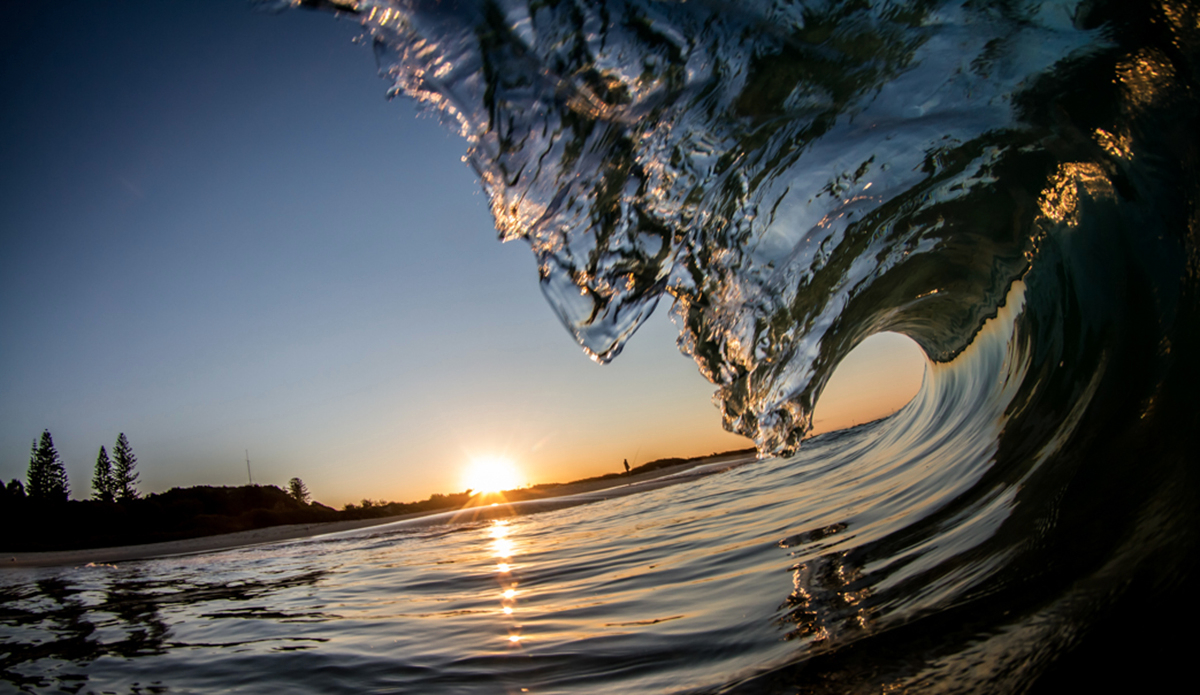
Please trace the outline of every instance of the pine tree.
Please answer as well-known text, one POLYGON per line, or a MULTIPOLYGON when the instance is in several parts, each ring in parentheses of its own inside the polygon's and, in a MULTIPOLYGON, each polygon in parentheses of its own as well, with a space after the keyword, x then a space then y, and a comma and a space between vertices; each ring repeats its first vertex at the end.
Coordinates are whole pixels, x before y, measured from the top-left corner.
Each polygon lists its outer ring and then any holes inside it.
POLYGON ((310 494, 306 486, 301 479, 297 477, 293 477, 289 482, 288 487, 288 494, 297 501, 303 504, 307 504, 309 500, 310 494))
POLYGON ((112 476, 112 491, 117 502, 124 502, 137 499, 139 495, 136 489, 138 474, 134 471, 136 460, 128 441, 124 433, 120 433, 113 450, 113 458, 114 464, 112 476))
POLYGON ((103 502, 115 502, 115 484, 113 467, 104 446, 101 445, 95 466, 92 484, 93 492, 93 499, 103 502))
POLYGON ((65 468, 59 455, 54 446, 50 433, 47 429, 42 435, 40 442, 35 440, 31 449, 31 457, 27 473, 28 495, 32 500, 65 501, 69 498, 69 485, 65 468))

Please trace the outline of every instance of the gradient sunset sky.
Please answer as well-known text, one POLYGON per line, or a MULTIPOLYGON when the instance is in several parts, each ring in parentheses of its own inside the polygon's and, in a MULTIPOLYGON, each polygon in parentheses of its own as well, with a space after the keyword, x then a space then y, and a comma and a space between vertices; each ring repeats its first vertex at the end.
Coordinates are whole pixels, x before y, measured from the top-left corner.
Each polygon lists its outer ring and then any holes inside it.
MULTIPOLYGON (((601 367, 586 358, 540 297, 534 260, 524 243, 499 244, 474 173, 460 160, 466 145, 404 98, 389 102, 369 48, 355 42, 357 24, 312 12, 261 13, 242 0, 130 0, 121 2, 8 3, 0 12, 0 79, 6 98, 0 114, 0 326, 0 479, 25 478, 31 441, 48 428, 66 464, 74 499, 87 498, 97 449, 126 433, 138 458, 143 493, 179 486, 245 484, 247 449, 255 482, 282 485, 294 475, 304 479, 316 499, 334 506, 364 498, 408 501, 468 487, 461 474, 474 457, 503 456, 513 460, 529 483, 589 477, 659 457, 700 455, 750 445, 721 428, 710 385, 677 349, 666 302, 614 363, 601 367)), ((910 340, 885 335, 850 357, 856 368, 839 372, 817 411, 818 428, 831 429, 876 418, 900 406, 918 387, 924 362, 910 340)))

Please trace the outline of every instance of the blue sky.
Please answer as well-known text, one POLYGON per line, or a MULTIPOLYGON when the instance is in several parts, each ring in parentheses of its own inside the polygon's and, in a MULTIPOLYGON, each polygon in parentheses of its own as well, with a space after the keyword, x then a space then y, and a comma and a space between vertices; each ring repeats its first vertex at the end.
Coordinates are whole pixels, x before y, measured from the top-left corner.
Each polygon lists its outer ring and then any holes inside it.
MULTIPOLYGON (((144 492, 176 486, 244 484, 248 449, 256 482, 279 484, 302 476, 318 500, 337 505, 362 498, 408 500, 465 488, 460 473, 474 457, 507 456, 531 482, 572 479, 663 456, 692 456, 749 444, 721 429, 710 386, 677 350, 665 304, 614 363, 601 368, 584 357, 541 298, 533 258, 522 243, 499 245, 474 175, 460 160, 466 145, 404 99, 389 102, 369 49, 353 42, 358 26, 319 12, 254 12, 244 0, 132 0, 114 3, 62 2, 50 7, 29 3, 0 10, 0 74, 7 101, 0 113, 0 326, 0 478, 24 477, 31 441, 48 427, 67 465, 74 498, 87 497, 96 451, 125 431, 138 458, 144 492)), ((920 376, 913 348, 884 340, 860 370, 873 383, 894 372, 899 349, 920 376)))

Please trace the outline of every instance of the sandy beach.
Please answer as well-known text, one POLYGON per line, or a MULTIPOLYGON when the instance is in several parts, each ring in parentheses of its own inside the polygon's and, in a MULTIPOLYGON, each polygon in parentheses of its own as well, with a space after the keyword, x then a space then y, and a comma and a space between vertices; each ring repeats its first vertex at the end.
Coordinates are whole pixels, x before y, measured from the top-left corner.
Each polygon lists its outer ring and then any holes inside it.
POLYGON ((544 512, 647 491, 725 471, 755 461, 754 454, 728 454, 719 456, 692 460, 685 463, 635 475, 563 484, 547 489, 544 496, 515 502, 497 502, 454 510, 443 510, 388 517, 309 524, 282 525, 246 531, 159 543, 79 550, 7 554, 0 563, 3 568, 21 568, 103 564, 222 551, 309 537, 349 534, 365 529, 386 526, 423 526, 466 522, 482 519, 544 512))

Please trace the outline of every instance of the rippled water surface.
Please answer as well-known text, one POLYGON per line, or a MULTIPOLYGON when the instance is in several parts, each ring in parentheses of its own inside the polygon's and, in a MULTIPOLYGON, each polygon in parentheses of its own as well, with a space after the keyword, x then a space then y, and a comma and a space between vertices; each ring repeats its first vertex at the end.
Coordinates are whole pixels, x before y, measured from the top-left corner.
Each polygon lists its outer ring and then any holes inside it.
MULTIPOLYGON (((403 692, 607 692, 705 690, 786 662, 807 649, 823 649, 869 634, 912 608, 878 605, 865 563, 851 559, 851 553, 898 525, 892 506, 914 497, 927 501, 907 508, 906 516, 928 514, 940 504, 923 489, 961 485, 913 475, 902 461, 862 465, 861 458, 881 432, 879 423, 815 439, 794 458, 752 462, 678 485, 541 514, 419 528, 399 524, 346 534, 208 554, 99 566, 11 571, 3 573, 5 680, 33 691, 83 688, 123 692, 140 686, 170 692, 208 692, 229 688, 307 692, 360 692, 379 689, 403 692)), ((971 545, 987 530, 977 530, 945 542, 971 545)), ((936 564, 938 559, 914 548, 917 565, 936 564)))
MULTIPOLYGON (((876 425, 848 434, 828 436, 794 459, 755 462, 674 486, 540 514, 422 528, 395 525, 346 534, 224 552, 106 566, 9 571, 3 575, 3 639, 9 649, 3 676, 12 684, 47 692, 78 684, 90 690, 126 691, 138 685, 174 692, 201 692, 240 687, 315 692, 361 692, 380 688, 408 692, 658 691, 708 687, 787 659, 807 642, 831 639, 825 616, 795 609, 797 592, 810 585, 830 594, 845 593, 855 567, 806 566, 803 559, 832 546, 854 546, 859 520, 845 516, 847 490, 822 502, 817 491, 799 497, 786 491, 821 479, 835 480, 876 425)), ((871 616, 862 612, 856 630, 870 630, 871 616)))
POLYGON ((1200 12, 1191 1, 762 1, 740 3, 594 0, 317 0, 265 4, 325 8, 359 24, 395 94, 420 100, 463 136, 502 237, 530 244, 547 301, 582 347, 601 362, 612 359, 662 299, 680 326, 680 347, 714 385, 726 427, 754 439, 765 459, 671 487, 540 514, 419 528, 403 526, 215 554, 105 566, 3 572, 1 684, 31 691, 302 692, 1060 692, 1067 687, 1170 689, 1190 658, 1177 630, 1196 623, 1196 570, 1200 244, 1200 12), (839 361, 867 336, 886 330, 911 336, 930 359, 918 398, 889 420, 806 441, 814 404, 839 361))

